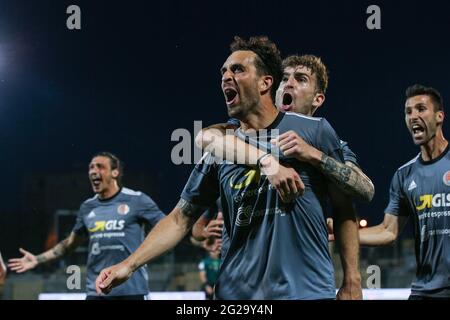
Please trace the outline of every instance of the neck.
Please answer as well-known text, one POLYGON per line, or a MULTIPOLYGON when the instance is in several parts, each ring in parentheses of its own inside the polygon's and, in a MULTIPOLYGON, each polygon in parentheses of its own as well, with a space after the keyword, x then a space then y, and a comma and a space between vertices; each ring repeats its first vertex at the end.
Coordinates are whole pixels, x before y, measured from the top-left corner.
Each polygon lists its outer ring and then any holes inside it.
POLYGON ((429 141, 427 143, 420 146, 422 159, 425 161, 430 161, 437 158, 438 157, 444 152, 448 145, 448 142, 443 135, 442 130, 438 130, 436 133, 435 137, 429 141))
POLYGON ((114 182, 114 184, 109 188, 108 188, 102 192, 99 193, 98 196, 101 200, 108 199, 112 197, 119 192, 119 188, 120 189, 116 182, 114 182))
POLYGON ((254 130, 262 129, 267 127, 274 121, 277 116, 279 112, 273 103, 271 97, 262 97, 259 105, 251 111, 241 123, 241 127, 244 132, 250 129, 256 129, 254 130))

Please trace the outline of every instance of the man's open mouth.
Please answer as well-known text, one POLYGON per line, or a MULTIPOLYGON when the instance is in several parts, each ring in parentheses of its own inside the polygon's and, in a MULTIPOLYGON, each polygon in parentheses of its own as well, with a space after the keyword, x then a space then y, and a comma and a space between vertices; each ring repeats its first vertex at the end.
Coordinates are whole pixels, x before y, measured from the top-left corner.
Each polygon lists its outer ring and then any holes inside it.
POLYGON ((98 187, 101 183, 102 179, 99 177, 92 178, 91 176, 91 183, 96 187, 98 187))
POLYGON ((413 124, 411 128, 412 133, 414 138, 418 138, 422 137, 425 131, 425 128, 418 124, 413 124))
POLYGON ((226 88, 225 90, 224 88, 224 93, 226 100, 226 104, 229 105, 233 104, 235 102, 238 92, 233 88, 226 88))
POLYGON ((283 95, 282 99, 282 103, 281 107, 283 111, 289 111, 292 109, 293 97, 291 93, 287 92, 286 91, 283 95))

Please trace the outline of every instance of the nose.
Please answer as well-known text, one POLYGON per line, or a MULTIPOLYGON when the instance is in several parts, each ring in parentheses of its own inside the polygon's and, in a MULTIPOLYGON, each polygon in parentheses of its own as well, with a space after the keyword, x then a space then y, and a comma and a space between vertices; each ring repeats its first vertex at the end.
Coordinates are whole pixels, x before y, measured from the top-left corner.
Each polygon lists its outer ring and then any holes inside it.
POLYGON ((232 78, 232 73, 228 70, 226 70, 222 75, 222 81, 223 83, 230 82, 232 78))
POLYGON ((410 114, 408 116, 410 120, 414 120, 419 118, 418 117, 419 114, 417 110, 412 110, 410 114))
POLYGON ((293 76, 289 76, 285 84, 285 88, 287 88, 292 89, 294 86, 294 78, 293 76))

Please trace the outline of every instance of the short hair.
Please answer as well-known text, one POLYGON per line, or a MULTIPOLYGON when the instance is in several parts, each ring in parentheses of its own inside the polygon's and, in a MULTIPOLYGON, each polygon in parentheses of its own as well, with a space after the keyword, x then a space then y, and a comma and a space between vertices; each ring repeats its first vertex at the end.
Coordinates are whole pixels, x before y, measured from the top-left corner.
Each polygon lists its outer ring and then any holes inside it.
POLYGON ((275 101, 276 92, 282 79, 282 70, 281 65, 282 61, 280 52, 276 45, 265 36, 258 36, 252 37, 248 40, 245 40, 237 36, 235 36, 233 41, 230 46, 231 52, 239 51, 241 50, 254 52, 256 55, 255 66, 259 75, 269 75, 273 77, 273 83, 271 89, 271 96, 273 101, 275 101))
POLYGON ((117 156, 110 152, 105 151, 101 151, 93 155, 92 159, 96 157, 106 157, 108 158, 110 162, 111 170, 117 170, 119 171, 119 175, 116 179, 119 186, 122 186, 123 169, 124 165, 123 163, 117 156))
POLYGON ((408 99, 415 96, 422 95, 428 95, 431 99, 433 103, 434 107, 434 111, 444 111, 443 99, 439 91, 432 87, 427 87, 423 85, 419 84, 414 84, 406 89, 406 99, 408 99))
POLYGON ((322 61, 320 57, 313 55, 293 55, 289 56, 283 60, 282 65, 283 70, 288 67, 294 68, 298 66, 303 66, 311 70, 311 74, 316 74, 316 82, 317 92, 325 93, 327 89, 328 85, 328 71, 325 65, 322 61))

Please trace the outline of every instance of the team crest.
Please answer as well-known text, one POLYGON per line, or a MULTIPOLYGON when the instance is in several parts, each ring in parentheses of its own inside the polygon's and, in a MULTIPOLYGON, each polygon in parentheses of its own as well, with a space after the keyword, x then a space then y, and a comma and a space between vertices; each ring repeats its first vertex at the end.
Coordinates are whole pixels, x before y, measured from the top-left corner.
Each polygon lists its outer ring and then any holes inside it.
POLYGON ((448 186, 450 186, 450 171, 447 171, 443 176, 443 183, 448 186))
POLYGON ((122 215, 126 215, 130 210, 129 206, 126 204, 120 204, 118 207, 117 212, 122 215))

